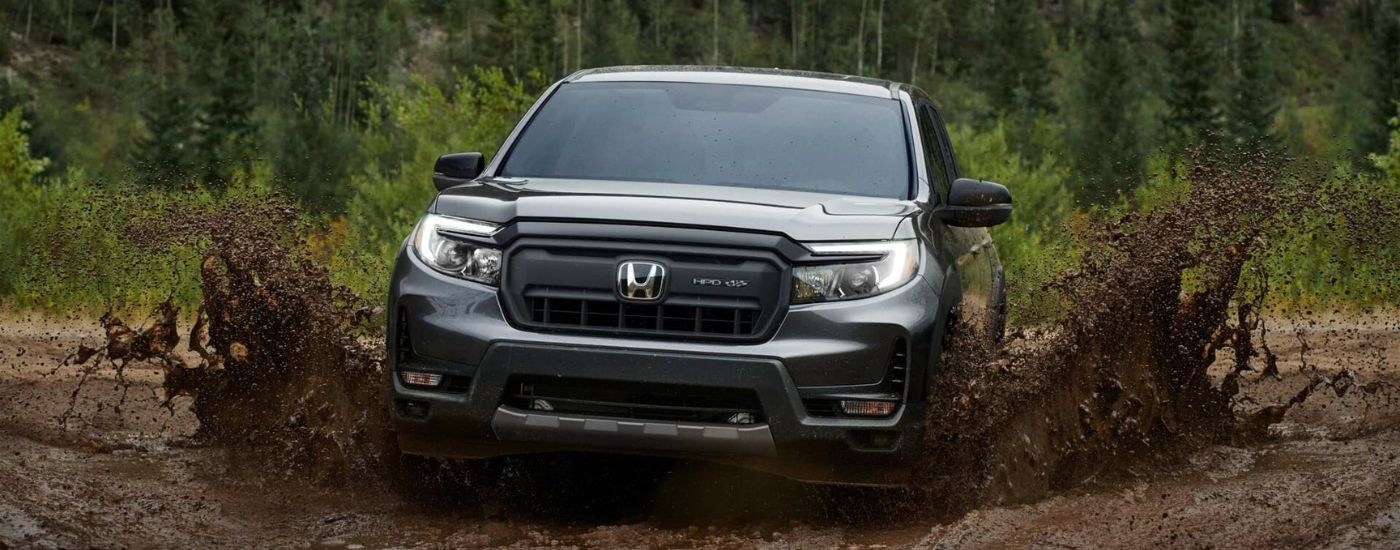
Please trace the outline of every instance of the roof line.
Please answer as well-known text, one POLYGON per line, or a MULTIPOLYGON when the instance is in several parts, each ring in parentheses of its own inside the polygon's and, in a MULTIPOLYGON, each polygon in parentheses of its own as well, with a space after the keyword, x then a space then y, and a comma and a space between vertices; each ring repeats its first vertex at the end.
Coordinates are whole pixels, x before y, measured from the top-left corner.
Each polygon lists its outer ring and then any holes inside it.
POLYGON ((680 74, 694 73, 697 81, 707 81, 712 79, 697 75, 732 75, 736 78, 752 77, 763 78, 785 78, 812 81, 812 89, 828 88, 834 86, 844 86, 849 93, 855 93, 855 87, 864 87, 865 91, 861 95, 881 95, 898 100, 900 90, 908 85, 892 81, 867 77, 812 71, 773 68, 690 65, 635 65, 588 68, 575 71, 562 80, 567 83, 590 80, 596 78, 605 80, 626 79, 630 73, 643 77, 649 73, 657 75, 670 74, 665 80, 686 81, 680 74), (830 83, 824 87, 816 82, 830 83))

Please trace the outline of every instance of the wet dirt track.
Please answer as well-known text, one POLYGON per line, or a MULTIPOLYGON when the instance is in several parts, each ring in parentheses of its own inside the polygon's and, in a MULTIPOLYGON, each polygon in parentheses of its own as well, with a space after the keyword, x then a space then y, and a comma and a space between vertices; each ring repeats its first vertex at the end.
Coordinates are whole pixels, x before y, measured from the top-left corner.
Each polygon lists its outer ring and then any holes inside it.
MULTIPOLYGON (((312 482, 259 466, 225 448, 192 443, 196 422, 183 398, 174 400, 173 413, 160 406, 161 370, 134 362, 124 373, 133 382, 125 396, 110 370, 93 371, 64 427, 56 421, 67 411, 80 369, 54 369, 79 344, 97 345, 103 338, 95 323, 9 320, 0 329, 0 547, 274 546, 279 547, 398 547, 421 548, 477 546, 544 547, 946 547, 1243 546, 1400 547, 1400 401, 1388 391, 1370 395, 1321 391, 1294 409, 1261 441, 1204 447, 1155 468, 1147 460, 1123 473, 1080 480, 1074 487, 1032 504, 978 509, 955 518, 905 511, 890 519, 836 520, 809 488, 774 478, 725 469, 619 459, 590 462, 582 472, 604 476, 651 471, 654 475, 613 494, 600 494, 586 483, 549 494, 549 481, 534 480, 536 494, 504 494, 484 503, 421 504, 407 501, 381 483, 312 482)), ((1283 402, 1308 380, 1299 370, 1303 360, 1324 375, 1352 369, 1360 380, 1400 383, 1389 370, 1372 371, 1377 355, 1391 365, 1400 359, 1400 335, 1393 322, 1342 319, 1313 326, 1276 321, 1267 342, 1280 359, 1281 380, 1247 373, 1241 395, 1262 404, 1283 402)), ((1212 372, 1221 376, 1229 370, 1220 360, 1212 372)), ((846 499, 840 505, 860 507, 860 499, 846 499)))

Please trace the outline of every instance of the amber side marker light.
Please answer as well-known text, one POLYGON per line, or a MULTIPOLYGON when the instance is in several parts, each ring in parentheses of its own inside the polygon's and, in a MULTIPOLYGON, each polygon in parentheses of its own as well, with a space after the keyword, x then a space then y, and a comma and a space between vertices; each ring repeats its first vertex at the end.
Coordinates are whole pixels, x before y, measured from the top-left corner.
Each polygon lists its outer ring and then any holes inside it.
POLYGON ((840 407, 843 413, 854 416, 889 416, 894 410, 896 403, 889 401, 841 400, 840 407))
POLYGON ((400 378, 403 383, 410 386, 429 387, 437 387, 441 384, 443 377, 441 374, 410 371, 400 371, 400 378))

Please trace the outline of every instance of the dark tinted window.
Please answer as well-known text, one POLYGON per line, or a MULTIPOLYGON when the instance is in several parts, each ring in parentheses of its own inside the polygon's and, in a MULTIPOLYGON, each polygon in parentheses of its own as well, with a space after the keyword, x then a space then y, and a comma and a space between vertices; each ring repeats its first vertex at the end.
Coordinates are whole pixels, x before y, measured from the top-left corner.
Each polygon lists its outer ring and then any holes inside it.
POLYGON ((511 150, 500 173, 505 176, 620 180, 742 186, 899 198, 907 198, 911 187, 907 144, 900 104, 892 99, 767 87, 686 83, 573 83, 563 85, 540 109, 511 150))
POLYGON ((928 177, 937 191, 940 199, 946 198, 950 185, 946 163, 937 127, 931 108, 926 105, 921 105, 918 109, 918 124, 920 128, 921 140, 924 145, 924 152, 928 170, 928 177))

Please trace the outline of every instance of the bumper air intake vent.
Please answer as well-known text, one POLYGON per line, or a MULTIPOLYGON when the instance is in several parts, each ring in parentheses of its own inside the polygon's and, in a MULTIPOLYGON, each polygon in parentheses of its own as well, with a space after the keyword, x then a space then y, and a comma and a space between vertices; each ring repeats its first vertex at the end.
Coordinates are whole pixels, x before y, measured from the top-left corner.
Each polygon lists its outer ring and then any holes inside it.
POLYGON ((511 377, 503 404, 518 409, 544 411, 555 413, 674 422, 689 422, 723 424, 757 424, 765 421, 760 403, 754 390, 739 388, 721 388, 664 384, 530 376, 511 377))

